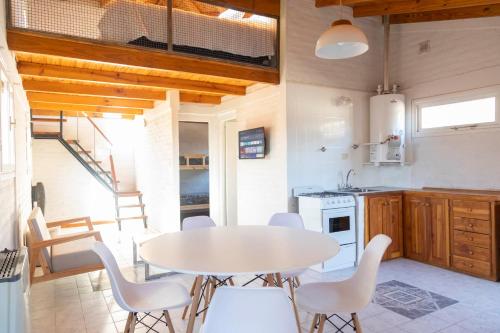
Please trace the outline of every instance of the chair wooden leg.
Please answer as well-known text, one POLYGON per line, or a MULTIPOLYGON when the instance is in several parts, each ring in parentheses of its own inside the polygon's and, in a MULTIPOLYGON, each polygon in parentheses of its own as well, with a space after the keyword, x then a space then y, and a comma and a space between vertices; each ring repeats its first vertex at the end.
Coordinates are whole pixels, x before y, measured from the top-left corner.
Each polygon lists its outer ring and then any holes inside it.
POLYGON ((135 330, 136 321, 136 317, 135 313, 131 312, 129 312, 129 313, 125 327, 124 333, 133 333, 135 330))
MULTIPOLYGON (((185 307, 183 311, 182 317, 183 321, 186 317, 189 307, 189 305, 185 307)), ((194 293, 195 283, 196 281, 197 280, 193 281, 192 288, 191 286, 190 296, 193 297, 194 293)))
POLYGON ((287 278, 287 281, 289 286, 290 292, 290 296, 292 300, 293 309, 295 314, 297 324, 299 333, 302 333, 302 331, 300 323, 300 319, 297 307, 295 301, 295 293, 293 281, 294 281, 293 278, 287 278))
POLYGON ((210 299, 211 291, 214 286, 214 284, 213 280, 209 277, 207 279, 207 283, 205 288, 205 292, 204 309, 207 309, 203 312, 202 323, 204 323, 208 309, 207 308, 209 304, 210 299))
POLYGON ((316 326, 318 322, 319 314, 315 314, 313 317, 309 332, 310 333, 314 333, 316 329, 316 326))
POLYGON ((274 287, 274 275, 272 274, 267 274, 267 286, 272 287, 274 287))
POLYGON ((170 333, 175 333, 175 330, 170 316, 168 311, 166 310, 164 310, 164 314, 167 325, 169 332, 170 333))
POLYGON ((193 331, 196 318, 196 315, 200 299, 201 289, 204 277, 201 275, 196 277, 195 284, 193 300, 191 307, 191 309, 187 328, 186 333, 192 333, 193 331))
POLYGON ((283 288, 283 283, 281 273, 277 273, 275 274, 276 278, 276 282, 278 286, 278 287, 283 288))
POLYGON ((362 333, 362 329, 361 326, 357 313, 352 313, 351 316, 355 327, 355 331, 358 333, 362 333))
POLYGON ((318 328, 318 333, 322 333, 324 332, 324 328, 326 319, 326 315, 322 314, 323 315, 320 315, 319 327, 318 328))
POLYGON ((235 286, 235 284, 233 278, 232 277, 228 279, 230 286, 235 286))
POLYGON ((297 285, 297 287, 300 287, 301 283, 298 276, 296 276, 295 279, 295 281, 297 285))

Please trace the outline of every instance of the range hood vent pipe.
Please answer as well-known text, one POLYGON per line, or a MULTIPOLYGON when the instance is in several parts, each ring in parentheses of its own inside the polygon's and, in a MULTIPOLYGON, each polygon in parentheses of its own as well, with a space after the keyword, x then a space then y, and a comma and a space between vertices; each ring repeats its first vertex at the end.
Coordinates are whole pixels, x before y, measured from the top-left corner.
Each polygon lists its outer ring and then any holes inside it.
POLYGON ((390 26, 389 15, 384 15, 383 17, 384 29, 384 53, 383 58, 384 56, 383 62, 384 60, 383 67, 384 72, 383 75, 383 93, 385 94, 390 93, 389 88, 389 55, 390 33, 390 26))

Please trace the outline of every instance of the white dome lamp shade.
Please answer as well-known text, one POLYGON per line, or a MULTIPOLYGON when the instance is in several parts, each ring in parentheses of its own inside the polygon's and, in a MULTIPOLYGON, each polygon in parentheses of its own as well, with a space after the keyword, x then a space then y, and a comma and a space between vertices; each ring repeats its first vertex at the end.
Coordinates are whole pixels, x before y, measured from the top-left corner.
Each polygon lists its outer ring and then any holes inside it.
POLYGON ((342 19, 333 22, 331 27, 321 35, 316 44, 315 53, 317 57, 325 59, 345 59, 358 56, 368 51, 369 47, 367 38, 363 31, 357 27, 353 26, 349 20, 342 19))

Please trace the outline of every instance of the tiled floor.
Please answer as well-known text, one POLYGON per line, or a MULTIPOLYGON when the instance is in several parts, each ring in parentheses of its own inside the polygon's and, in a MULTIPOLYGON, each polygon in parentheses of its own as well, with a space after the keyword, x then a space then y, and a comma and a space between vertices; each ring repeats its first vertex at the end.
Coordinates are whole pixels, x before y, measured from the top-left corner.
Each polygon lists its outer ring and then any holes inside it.
MULTIPOLYGON (((500 332, 500 284, 483 280, 403 259, 382 263, 378 278, 379 283, 395 280, 450 298, 459 302, 413 320, 376 304, 371 304, 359 314, 364 333, 381 332, 388 333, 399 332, 430 333, 434 332, 455 333, 500 332)), ((29 300, 29 312, 32 332, 98 333, 123 332, 125 321, 127 314, 114 302, 105 272, 101 273, 87 274, 34 285, 29 300)), ((105 242, 112 248, 124 273, 129 280, 144 281, 144 268, 140 265, 133 267, 132 262, 131 230, 125 231, 118 236, 113 226, 102 227, 105 242)), ((352 274, 352 269, 326 274, 309 271, 302 276, 302 283, 318 281, 331 281, 343 278, 352 274)), ((176 332, 185 332, 186 322, 181 319, 181 310, 171 312, 176 332)), ((183 283, 189 290, 193 277, 185 275, 177 275, 166 278, 183 283)), ((311 314, 300 313, 302 325, 305 333, 309 328, 311 314)), ((167 332, 165 327, 158 325, 154 327, 160 332, 167 332)), ((327 326, 325 332, 337 332, 332 326, 327 326)), ((146 332, 145 327, 136 329, 138 333, 146 332)))

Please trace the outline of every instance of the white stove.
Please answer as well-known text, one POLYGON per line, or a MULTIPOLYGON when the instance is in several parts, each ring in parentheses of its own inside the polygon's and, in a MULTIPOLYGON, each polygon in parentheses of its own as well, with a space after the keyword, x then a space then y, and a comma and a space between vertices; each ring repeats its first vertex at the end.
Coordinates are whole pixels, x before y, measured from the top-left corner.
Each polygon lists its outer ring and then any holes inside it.
POLYGON ((339 243, 341 248, 339 254, 333 258, 311 268, 320 271, 331 271, 355 266, 357 261, 357 228, 355 208, 356 204, 353 196, 349 194, 330 191, 325 191, 320 187, 313 187, 300 187, 294 188, 293 192, 294 196, 298 198, 299 209, 299 213, 303 218, 306 229, 324 233, 336 239, 339 243))

